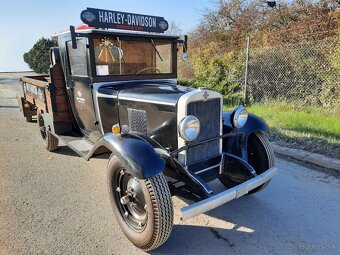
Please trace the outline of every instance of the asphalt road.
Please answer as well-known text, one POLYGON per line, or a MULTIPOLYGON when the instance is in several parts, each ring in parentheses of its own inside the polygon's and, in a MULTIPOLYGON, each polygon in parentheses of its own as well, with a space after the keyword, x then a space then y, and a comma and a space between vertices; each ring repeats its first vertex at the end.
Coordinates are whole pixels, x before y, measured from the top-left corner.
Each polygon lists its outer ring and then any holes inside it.
MULTIPOLYGON (((26 123, 17 107, 15 95, 20 92, 16 75, 0 74, 0 254, 139 254, 143 253, 128 242, 117 225, 110 206, 106 189, 106 158, 92 159, 87 162, 62 144, 54 154, 43 150, 36 123, 26 123)), ((309 168, 281 159, 276 159, 280 172, 265 190, 255 195, 242 197, 206 214, 181 222, 179 216, 179 209, 186 203, 174 197, 175 220, 172 235, 166 243, 151 254, 340 254, 340 180, 338 176, 309 168)))

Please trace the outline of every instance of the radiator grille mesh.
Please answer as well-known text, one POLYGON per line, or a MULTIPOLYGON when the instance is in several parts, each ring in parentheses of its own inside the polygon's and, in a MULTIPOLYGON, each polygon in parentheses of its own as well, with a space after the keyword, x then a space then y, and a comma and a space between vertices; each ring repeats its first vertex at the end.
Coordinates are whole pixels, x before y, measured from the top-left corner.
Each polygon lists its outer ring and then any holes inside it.
MULTIPOLYGON (((187 107, 187 115, 193 115, 197 117, 200 121, 201 126, 201 130, 199 135, 195 142, 201 141, 216 137, 220 135, 220 112, 221 110, 220 99, 214 99, 206 101, 201 101, 189 103, 187 107)), ((220 153, 219 149, 220 139, 202 144, 188 149, 187 154, 187 165, 189 165, 211 158, 219 155, 220 153)))

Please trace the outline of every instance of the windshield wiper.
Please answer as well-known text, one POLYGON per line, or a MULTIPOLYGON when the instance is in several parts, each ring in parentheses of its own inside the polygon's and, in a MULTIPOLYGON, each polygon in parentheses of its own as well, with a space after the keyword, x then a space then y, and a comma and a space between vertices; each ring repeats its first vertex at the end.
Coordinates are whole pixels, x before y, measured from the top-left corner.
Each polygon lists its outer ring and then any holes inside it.
POLYGON ((153 39, 150 39, 150 40, 152 43, 153 47, 155 50, 161 61, 163 62, 163 60, 159 52, 156 47, 154 42, 153 39))

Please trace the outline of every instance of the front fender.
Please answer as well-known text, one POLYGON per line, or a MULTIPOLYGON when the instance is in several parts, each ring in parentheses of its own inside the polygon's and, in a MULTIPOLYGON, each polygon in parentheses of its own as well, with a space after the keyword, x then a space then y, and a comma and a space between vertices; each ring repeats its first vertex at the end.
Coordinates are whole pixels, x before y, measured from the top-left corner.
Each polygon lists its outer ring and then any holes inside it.
POLYGON ((109 133, 107 133, 97 141, 92 149, 86 157, 87 161, 95 152, 95 151, 101 147, 105 147, 118 157, 131 175, 140 179, 146 179, 154 176, 160 173, 164 170, 165 166, 165 161, 160 155, 156 153, 152 145, 151 145, 145 140, 136 135, 131 134, 121 135, 116 135, 109 133))
POLYGON ((225 132, 223 133, 226 133, 235 129, 236 131, 237 132, 246 133, 244 134, 249 134, 253 132, 260 131, 265 132, 269 132, 269 128, 265 121, 253 114, 249 113, 248 115, 248 119, 246 123, 242 128, 238 129, 234 128, 231 122, 231 117, 232 111, 226 111, 228 112, 223 112, 223 128, 225 132))
POLYGON ((233 127, 231 118, 232 112, 228 111, 229 112, 223 112, 223 135, 234 131, 237 135, 229 137, 223 139, 223 152, 231 153, 247 161, 247 142, 249 137, 252 133, 261 131, 262 132, 269 132, 269 128, 265 121, 253 114, 249 113, 248 118, 246 123, 243 127, 238 129, 233 127))

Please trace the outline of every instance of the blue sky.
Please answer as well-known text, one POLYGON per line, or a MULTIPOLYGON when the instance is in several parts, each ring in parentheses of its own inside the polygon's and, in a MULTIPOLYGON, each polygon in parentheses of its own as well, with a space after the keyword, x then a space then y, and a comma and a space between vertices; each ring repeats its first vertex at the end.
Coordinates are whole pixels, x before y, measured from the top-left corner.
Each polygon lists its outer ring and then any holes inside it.
POLYGON ((39 38, 52 36, 54 33, 66 30, 71 25, 76 25, 81 24, 80 16, 80 12, 87 7, 97 8, 127 12, 146 14, 165 17, 166 20, 176 22, 184 32, 188 32, 198 24, 204 10, 213 6, 210 0, 174 0, 168 1, 144 0, 110 0, 92 1, 64 0, 50 1, 46 0, 42 1, 4 0, 1 4, 1 9, 0 22, 1 26, 0 47, 0 72, 29 70, 28 66, 24 62, 22 56, 25 52, 29 51, 33 45, 39 38))

